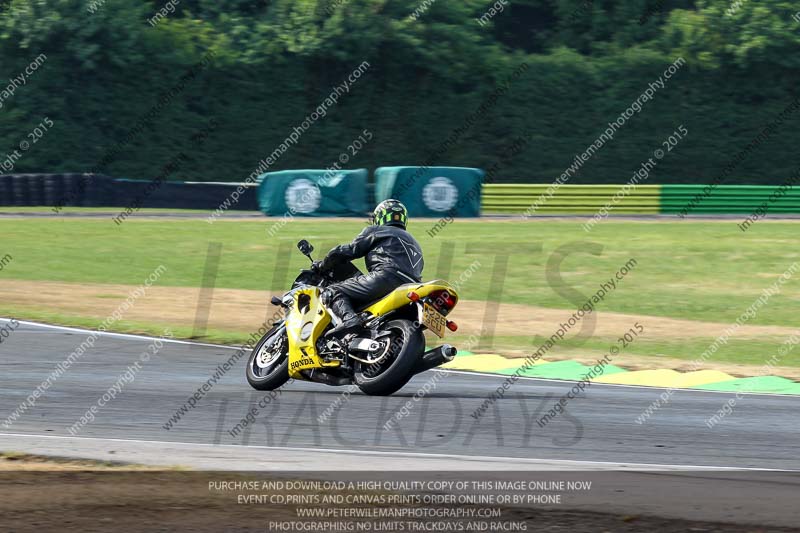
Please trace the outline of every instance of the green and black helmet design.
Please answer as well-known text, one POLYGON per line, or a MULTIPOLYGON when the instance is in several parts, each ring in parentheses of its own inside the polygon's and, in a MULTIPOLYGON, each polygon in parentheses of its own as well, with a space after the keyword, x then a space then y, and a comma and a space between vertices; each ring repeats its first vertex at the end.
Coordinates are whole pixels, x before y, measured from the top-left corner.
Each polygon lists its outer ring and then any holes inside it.
POLYGON ((408 213, 406 208, 400 201, 393 199, 387 199, 377 205, 373 212, 372 221, 373 225, 391 225, 406 228, 408 220, 408 213))

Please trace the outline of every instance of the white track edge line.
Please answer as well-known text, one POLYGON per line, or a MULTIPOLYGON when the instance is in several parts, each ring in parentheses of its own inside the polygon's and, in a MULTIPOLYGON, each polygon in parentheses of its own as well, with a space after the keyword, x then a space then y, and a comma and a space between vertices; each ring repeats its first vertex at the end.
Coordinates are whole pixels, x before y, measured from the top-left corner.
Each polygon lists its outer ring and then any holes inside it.
MULTIPOLYGON (((164 342, 185 345, 190 345, 237 350, 242 348, 231 346, 174 339, 166 339, 151 336, 110 332, 102 332, 81 328, 54 325, 30 321, 17 320, 20 324, 68 331, 88 333, 95 333, 102 336, 147 340, 160 339, 164 342)), ((798 395, 762 392, 720 391, 689 388, 672 388, 674 392, 688 391, 715 394, 739 394, 753 396, 792 398, 798 398, 798 395)), ((434 371, 457 374, 497 378, 508 377, 504 374, 495 374, 477 371, 436 368, 434 371)), ((611 387, 642 389, 667 390, 671 387, 665 387, 642 385, 601 383, 593 382, 592 386, 597 385, 611 387)), ((578 383, 578 381, 564 380, 524 376, 519 376, 519 379, 530 381, 540 381, 558 383, 578 383)), ((13 320, 0 316, 0 320, 7 321, 13 320)))
MULTIPOLYGON (((737 391, 729 391, 710 390, 691 388, 674 388, 658 386, 644 385, 622 384, 591 382, 591 386, 597 386, 659 390, 671 390, 675 393, 680 392, 688 392, 718 394, 738 394, 737 391)), ((485 372, 464 370, 435 368, 432 370, 434 371, 467 375, 493 377, 510 377, 505 374, 494 374, 485 372)), ((760 392, 746 392, 738 391, 741 395, 772 397, 791 398, 799 399, 800 395, 778 393, 760 392)), ((557 379, 553 378, 545 378, 526 376, 520 376, 520 379, 566 384, 573 383, 579 383, 579 381, 557 379)))
MULTIPOLYGON (((239 350, 241 348, 224 345, 174 339, 166 339, 161 337, 157 337, 144 335, 119 333, 115 332, 106 332, 76 327, 62 326, 30 321, 16 320, 21 324, 32 326, 75 332, 86 333, 93 333, 102 336, 147 340, 153 340, 158 339, 166 343, 189 345, 195 345, 209 347, 239 350)), ((7 321, 13 320, 0 316, 0 320, 7 321)))
POLYGON ((777 469, 746 467, 654 464, 642 463, 623 463, 603 461, 584 461, 561 459, 540 459, 513 457, 448 454, 433 454, 418 452, 398 452, 374 450, 361 450, 326 448, 316 448, 225 444, 217 444, 139 439, 131 439, 96 437, 83 437, 10 433, 4 433, 0 432, 0 436, 49 439, 100 441, 128 443, 176 445, 217 448, 221 447, 232 448, 248 448, 269 450, 335 453, 370 456, 394 456, 410 458, 436 459, 438 458, 470 461, 513 462, 521 462, 529 464, 546 464, 561 463, 575 466, 586 465, 619 466, 632 468, 662 468, 673 471, 689 471, 693 470, 779 472, 800 473, 800 470, 777 469))

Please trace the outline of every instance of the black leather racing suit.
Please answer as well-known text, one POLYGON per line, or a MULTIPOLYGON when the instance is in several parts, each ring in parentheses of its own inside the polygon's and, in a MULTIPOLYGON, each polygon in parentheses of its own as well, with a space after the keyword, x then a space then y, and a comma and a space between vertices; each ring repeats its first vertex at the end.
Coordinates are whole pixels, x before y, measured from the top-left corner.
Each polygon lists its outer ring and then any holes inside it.
POLYGON ((421 282, 424 263, 422 251, 420 246, 413 236, 401 227, 386 225, 366 227, 351 243, 338 246, 330 251, 320 265, 323 270, 330 268, 337 263, 364 257, 368 272, 329 286, 324 295, 327 303, 340 318, 351 316, 355 308, 359 309, 372 302, 381 298, 402 284, 421 282))

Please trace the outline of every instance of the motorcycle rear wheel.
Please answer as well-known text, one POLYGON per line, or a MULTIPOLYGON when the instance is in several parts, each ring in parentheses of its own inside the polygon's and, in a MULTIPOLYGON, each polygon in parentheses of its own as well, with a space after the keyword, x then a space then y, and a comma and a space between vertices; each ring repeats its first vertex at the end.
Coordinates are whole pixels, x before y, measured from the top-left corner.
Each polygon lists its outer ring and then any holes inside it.
POLYGON ((390 339, 390 349, 384 362, 371 365, 359 364, 356 368, 354 375, 355 384, 367 395, 384 396, 392 394, 406 385, 413 375, 415 366, 424 352, 425 346, 425 340, 422 331, 414 326, 410 320, 400 319, 390 321, 382 328, 392 332, 390 339))

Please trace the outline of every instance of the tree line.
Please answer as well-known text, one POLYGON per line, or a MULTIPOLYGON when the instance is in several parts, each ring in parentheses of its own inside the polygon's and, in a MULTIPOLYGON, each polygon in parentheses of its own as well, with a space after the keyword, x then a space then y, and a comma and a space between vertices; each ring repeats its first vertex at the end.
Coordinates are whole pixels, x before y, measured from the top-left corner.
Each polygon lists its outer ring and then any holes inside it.
MULTIPOLYGON (((15 160, 14 172, 97 172, 127 178, 151 179, 179 152, 188 158, 170 179, 243 182, 360 64, 370 65, 328 111, 311 125, 271 169, 328 168, 366 127, 375 135, 348 163, 349 168, 430 164, 491 168, 503 160, 496 182, 554 182, 636 101, 641 107, 570 176, 570 183, 623 183, 680 124, 690 132, 659 164, 649 183, 711 183, 795 98, 799 79, 800 7, 788 1, 671 0, 417 0, 15 0, 0 2, 0 81, 0 143, 0 159, 13 152, 44 116, 55 124, 15 160), (680 59, 682 66, 644 102, 641 97, 680 59), (503 155, 510 141, 521 136, 531 141, 511 159, 503 155), (212 119, 218 125, 200 147, 192 136, 212 119), (43 54, 47 60, 29 69, 43 54)), ((800 166, 792 141, 798 137, 798 117, 792 113, 727 176, 726 183, 781 183, 800 166)))

